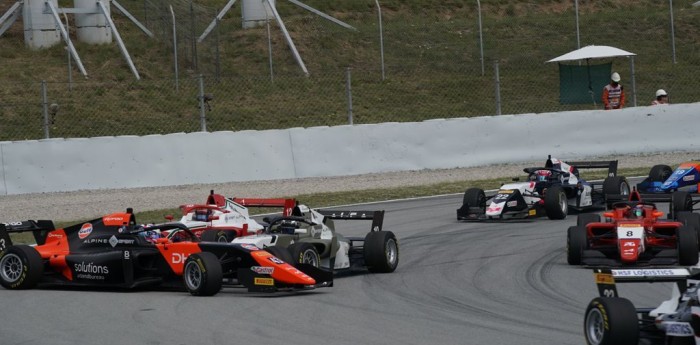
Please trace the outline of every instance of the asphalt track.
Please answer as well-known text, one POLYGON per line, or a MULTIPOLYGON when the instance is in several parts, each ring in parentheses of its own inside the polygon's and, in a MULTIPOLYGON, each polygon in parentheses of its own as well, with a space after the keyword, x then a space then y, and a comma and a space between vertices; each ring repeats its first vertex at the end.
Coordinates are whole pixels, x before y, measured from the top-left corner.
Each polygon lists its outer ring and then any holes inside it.
MULTIPOLYGON (((294 294, 252 295, 241 289, 226 289, 212 297, 194 297, 184 292, 112 292, 76 290, 46 290, 12 291, 0 289, 0 345, 144 344, 192 345, 197 344, 505 344, 533 345, 552 344, 585 344, 582 328, 584 309, 597 292, 590 270, 567 265, 565 254, 566 229, 576 222, 575 214, 560 222, 544 219, 513 223, 461 223, 456 221, 456 209, 461 203, 461 196, 442 196, 433 198, 374 204, 354 209, 386 209, 385 229, 394 231, 400 239, 400 264, 396 272, 389 274, 358 274, 336 279, 334 287, 294 294)), ((639 306, 654 306, 670 293, 665 284, 637 284, 620 287, 620 294, 630 298, 639 306)), ((345 235, 360 236, 367 232, 370 224, 363 222, 343 222, 340 229, 345 235)))

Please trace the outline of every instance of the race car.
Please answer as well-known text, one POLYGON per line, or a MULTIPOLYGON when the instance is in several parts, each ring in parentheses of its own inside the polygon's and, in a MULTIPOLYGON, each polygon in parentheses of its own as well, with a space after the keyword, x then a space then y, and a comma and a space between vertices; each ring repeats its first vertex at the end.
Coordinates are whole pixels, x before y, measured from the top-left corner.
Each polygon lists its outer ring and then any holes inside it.
POLYGON ((202 242, 184 225, 177 223, 164 224, 146 227, 137 225, 132 210, 128 209, 126 213, 116 213, 56 230, 52 221, 28 221, 0 224, 0 284, 7 289, 29 289, 39 286, 78 286, 120 288, 127 289, 148 287, 186 290, 197 296, 209 296, 218 293, 224 284, 245 287, 250 291, 264 292, 273 291, 309 289, 332 286, 332 273, 307 265, 289 265, 274 255, 278 250, 262 250, 254 245, 210 242, 202 242), (10 233, 33 231, 37 246, 13 245, 10 233), (165 236, 154 240, 144 235, 150 232, 178 232, 187 236, 176 243, 165 236))
POLYGON ((584 333, 588 345, 695 345, 700 344, 700 287, 700 273, 691 274, 686 268, 658 268, 656 269, 594 269, 595 278, 600 297, 594 298, 587 306, 584 319, 584 333), (655 308, 638 308, 629 300, 618 295, 616 283, 648 282, 646 283, 673 282, 671 297, 655 308))
POLYGON ((629 194, 630 189, 626 178, 617 175, 617 161, 583 161, 567 163, 549 156, 544 167, 533 167, 523 169, 528 175, 528 181, 520 183, 516 177, 515 182, 502 185, 495 195, 487 199, 484 190, 477 188, 470 188, 466 190, 463 199, 463 205, 457 211, 457 220, 473 221, 517 219, 531 218, 545 215, 550 219, 563 219, 567 216, 569 208, 580 210, 606 207, 606 194, 629 194), (590 169, 592 168, 608 168, 608 175, 602 183, 587 182, 579 176, 579 169, 590 169))
POLYGON ((678 220, 660 219, 666 214, 658 209, 654 203, 642 201, 642 196, 634 189, 627 200, 614 203, 610 211, 603 213, 605 220, 601 221, 600 214, 582 214, 578 216, 577 225, 567 228, 567 262, 572 265, 631 265, 638 264, 675 265, 695 265, 698 261, 698 251, 700 244, 698 237, 700 230, 700 215, 689 212, 678 212, 678 220))
POLYGON ((700 194, 698 194, 698 187, 700 184, 700 161, 690 161, 681 164, 674 171, 668 165, 656 165, 651 168, 648 177, 641 182, 637 184, 637 189, 644 193, 674 194, 676 197, 674 201, 674 207, 688 210, 692 210, 696 204, 700 202, 700 194))
POLYGON ((700 182, 700 161, 691 161, 680 164, 674 171, 668 165, 656 165, 651 168, 648 177, 641 182, 637 184, 637 189, 642 192, 647 193, 669 193, 674 191, 683 190, 690 193, 697 193, 700 182))
MULTIPOLYGON (((263 226, 249 216, 248 208, 234 202, 230 199, 225 199, 217 200, 221 195, 215 194, 212 189, 204 204, 193 204, 181 205, 182 216, 179 222, 188 227, 193 233, 204 241, 229 242, 237 237, 251 235, 263 229, 263 226)), ((173 221, 173 216, 166 216, 166 219, 173 221)))
POLYGON ((276 247, 288 249, 290 254, 287 261, 296 264, 307 264, 331 270, 335 272, 364 269, 374 273, 391 273, 397 268, 399 260, 399 244, 394 232, 382 230, 384 211, 328 211, 311 209, 293 199, 225 198, 219 195, 215 197, 220 203, 228 200, 247 207, 283 207, 282 215, 263 219, 267 224, 263 231, 253 235, 234 238, 233 243, 252 245, 262 248, 276 247), (369 232, 363 237, 346 237, 336 232, 334 220, 363 220, 372 222, 369 232))

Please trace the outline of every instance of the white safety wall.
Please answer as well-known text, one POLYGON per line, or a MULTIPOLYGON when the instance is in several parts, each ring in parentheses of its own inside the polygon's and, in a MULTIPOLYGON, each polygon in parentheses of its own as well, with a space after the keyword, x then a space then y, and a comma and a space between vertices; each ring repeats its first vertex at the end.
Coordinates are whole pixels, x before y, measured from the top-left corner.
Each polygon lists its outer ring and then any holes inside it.
POLYGON ((57 139, 0 143, 0 158, 2 163, 0 195, 112 188, 123 188, 330 176, 337 176, 408 170, 453 168, 544 159, 548 154, 563 158, 574 158, 582 156, 699 150, 697 126, 700 122, 700 103, 664 106, 628 108, 614 111, 584 111, 435 120, 413 123, 386 123, 370 125, 300 128, 281 130, 175 134, 144 136, 103 137, 84 139, 57 139))

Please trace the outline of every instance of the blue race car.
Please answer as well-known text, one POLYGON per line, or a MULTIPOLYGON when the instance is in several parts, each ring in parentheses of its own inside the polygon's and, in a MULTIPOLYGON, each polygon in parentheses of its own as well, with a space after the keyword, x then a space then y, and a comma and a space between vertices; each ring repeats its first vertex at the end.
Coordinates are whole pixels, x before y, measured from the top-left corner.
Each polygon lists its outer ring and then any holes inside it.
POLYGON ((643 193, 671 193, 680 190, 691 193, 697 193, 700 182, 700 161, 683 162, 679 167, 673 170, 667 165, 656 165, 652 167, 647 178, 637 185, 637 190, 643 193))

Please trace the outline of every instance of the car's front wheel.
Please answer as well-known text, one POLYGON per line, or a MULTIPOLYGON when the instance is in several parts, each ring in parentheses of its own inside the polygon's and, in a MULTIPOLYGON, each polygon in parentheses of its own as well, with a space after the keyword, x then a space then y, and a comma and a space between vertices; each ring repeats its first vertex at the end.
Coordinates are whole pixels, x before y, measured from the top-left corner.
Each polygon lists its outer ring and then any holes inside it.
POLYGON ((320 267, 320 256, 316 248, 310 243, 304 242, 299 242, 301 243, 296 243, 289 246, 289 251, 291 254, 295 265, 296 264, 308 264, 316 267, 320 267))
POLYGON ((564 190, 561 186, 553 186, 548 188, 544 197, 544 206, 546 214, 549 219, 562 219, 566 218, 568 211, 568 200, 566 194, 564 190))
POLYGON ((205 252, 190 255, 185 262, 183 274, 183 280, 188 291, 195 296, 212 296, 219 292, 222 286, 223 280, 223 276, 221 264, 218 258, 213 253, 205 252))
POLYGON ((628 300, 624 298, 613 298, 599 297, 592 300, 589 304, 585 313, 584 328, 585 337, 588 345, 637 345, 639 340, 639 329, 637 315, 634 305, 628 300))

